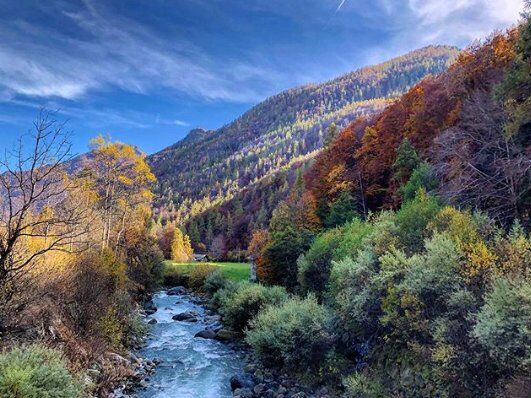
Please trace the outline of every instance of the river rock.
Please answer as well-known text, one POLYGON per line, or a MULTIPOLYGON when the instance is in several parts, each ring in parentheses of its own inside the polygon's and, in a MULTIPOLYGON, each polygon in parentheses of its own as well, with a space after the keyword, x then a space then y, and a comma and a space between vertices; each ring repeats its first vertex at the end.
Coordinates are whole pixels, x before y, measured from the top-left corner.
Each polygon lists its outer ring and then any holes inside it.
POLYGON ((189 311, 187 311, 173 316, 172 319, 178 321, 197 322, 198 320, 196 316, 196 313, 189 311))
POLYGON ((206 329, 196 333, 194 337, 202 338, 207 339, 213 339, 216 337, 216 333, 212 330, 206 329))
POLYGON ((248 374, 244 373, 240 373, 233 375, 230 379, 231 390, 235 392, 236 388, 237 389, 247 388, 250 389, 254 387, 254 384, 252 376, 248 374))
POLYGON ((149 300, 144 303, 144 310, 147 315, 151 315, 155 313, 158 310, 152 300, 149 300))
POLYGON ((251 398, 253 397, 253 393, 252 392, 249 388, 239 388, 233 391, 233 397, 238 398, 251 398))
POLYGON ((152 325, 157 323, 157 320, 154 318, 153 318, 149 320, 148 323, 148 324, 152 325))
POLYGON ((167 295, 171 296, 176 295, 183 295, 187 294, 187 291, 185 287, 181 286, 177 286, 172 288, 167 291, 167 295))
POLYGON ((218 330, 216 334, 216 339, 218 340, 225 341, 229 341, 234 340, 238 338, 238 334, 230 329, 223 328, 219 330, 218 330))

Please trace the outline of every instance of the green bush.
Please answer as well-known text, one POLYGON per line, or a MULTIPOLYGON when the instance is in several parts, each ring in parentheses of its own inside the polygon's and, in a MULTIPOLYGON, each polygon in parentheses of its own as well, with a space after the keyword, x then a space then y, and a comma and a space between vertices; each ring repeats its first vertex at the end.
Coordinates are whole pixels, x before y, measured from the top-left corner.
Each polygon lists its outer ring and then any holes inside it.
POLYGON ((0 354, 0 398, 73 398, 81 396, 81 386, 68 371, 65 362, 61 359, 60 354, 56 351, 35 345, 20 348, 16 348, 11 351, 0 354))
POLYGON ((355 260, 348 257, 333 263, 329 286, 329 301, 333 308, 338 321, 338 331, 345 346, 350 347, 354 341, 364 341, 368 338, 372 337, 378 328, 378 323, 381 312, 380 308, 381 294, 374 281, 377 275, 377 260, 374 254, 369 248, 359 254, 355 260))
POLYGON ((218 268, 215 266, 207 264, 199 264, 199 265, 192 267, 188 274, 188 287, 195 290, 202 290, 206 281, 207 277, 214 273, 218 271, 218 268))
POLYGON ((419 252, 423 247, 423 241, 430 235, 427 227, 431 220, 437 215, 440 210, 440 206, 436 198, 426 194, 425 190, 421 188, 417 193, 414 200, 404 203, 401 208, 396 214, 395 219, 395 223, 398 228, 397 232, 401 249, 409 253, 419 252))
POLYGON ((384 398, 388 396, 385 388, 377 381, 373 380, 362 373, 355 373, 343 379, 343 385, 345 389, 344 398, 384 398))
POLYGON ((188 267, 174 266, 171 261, 165 261, 163 269, 163 284, 166 286, 189 286, 189 278, 188 267))
POLYGON ((251 345, 262 360, 269 365, 282 367, 300 373, 312 373, 317 372, 323 363, 330 349, 331 343, 331 337, 328 331, 329 314, 326 308, 318 303, 316 299, 311 296, 305 299, 293 298, 288 300, 279 306, 269 306, 263 311, 251 322, 251 329, 247 331, 246 341, 251 345))
POLYGON ((488 293, 484 304, 477 316, 477 322, 472 333, 479 341, 482 346, 486 349, 490 356, 501 369, 512 371, 531 365, 531 282, 528 280, 510 281, 506 279, 500 279, 495 282, 492 291, 488 293))
POLYGON ((236 331, 242 332, 248 327, 249 323, 261 310, 270 305, 277 306, 284 302, 289 297, 286 291, 283 287, 275 286, 270 287, 258 284, 245 283, 241 283, 236 289, 225 293, 221 300, 220 311, 225 323, 236 331))
POLYGON ((203 287, 203 290, 207 293, 211 295, 215 294, 218 291, 227 287, 230 281, 225 277, 223 276, 222 271, 218 270, 213 272, 206 277, 203 287))
POLYGON ((363 249, 366 238, 373 230, 373 226, 369 223, 356 218, 355 218, 341 229, 341 237, 334 251, 333 259, 337 261, 349 256, 354 258, 362 247, 363 249))
POLYGON ((321 299, 327 285, 330 272, 331 263, 333 259, 335 249, 338 247, 342 234, 341 229, 333 229, 322 234, 315 239, 307 253, 299 258, 297 262, 298 268, 298 281, 304 293, 312 292, 316 294, 319 299, 321 299))

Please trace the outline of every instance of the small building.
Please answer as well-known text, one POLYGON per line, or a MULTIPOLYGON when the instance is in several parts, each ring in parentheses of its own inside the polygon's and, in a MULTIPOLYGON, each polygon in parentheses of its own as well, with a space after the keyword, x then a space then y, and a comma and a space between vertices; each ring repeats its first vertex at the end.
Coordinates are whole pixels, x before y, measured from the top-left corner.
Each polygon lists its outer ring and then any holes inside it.
POLYGON ((193 258, 194 262, 208 262, 209 260, 209 258, 207 254, 203 254, 197 253, 199 254, 193 254, 193 258))

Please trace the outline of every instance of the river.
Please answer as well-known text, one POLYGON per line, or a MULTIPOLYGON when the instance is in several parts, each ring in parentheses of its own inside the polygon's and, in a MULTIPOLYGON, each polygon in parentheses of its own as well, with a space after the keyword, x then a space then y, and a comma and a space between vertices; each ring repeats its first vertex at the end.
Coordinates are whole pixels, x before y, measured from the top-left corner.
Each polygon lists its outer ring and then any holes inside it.
POLYGON ((243 361, 240 355, 230 347, 218 341, 193 337, 197 332, 204 329, 206 325, 203 318, 205 310, 199 305, 193 303, 189 296, 168 296, 165 291, 154 294, 153 301, 158 311, 146 319, 154 318, 158 321, 153 326, 145 347, 139 351, 139 355, 147 359, 156 359, 161 361, 154 372, 149 378, 147 388, 135 393, 134 398, 228 398, 232 396, 229 380, 231 376, 243 368, 243 361), (174 321, 171 316, 187 311, 197 311, 199 322, 174 321))

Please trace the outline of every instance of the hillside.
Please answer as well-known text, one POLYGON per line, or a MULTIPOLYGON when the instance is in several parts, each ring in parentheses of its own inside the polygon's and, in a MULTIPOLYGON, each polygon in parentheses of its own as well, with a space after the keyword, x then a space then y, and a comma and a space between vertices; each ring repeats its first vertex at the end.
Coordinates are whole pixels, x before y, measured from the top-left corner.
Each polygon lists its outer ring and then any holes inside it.
POLYGON ((342 128, 358 116, 374 114, 388 104, 389 100, 401 94, 426 75, 440 73, 454 60, 458 53, 458 49, 442 46, 433 46, 417 50, 378 65, 364 68, 324 83, 308 85, 288 90, 272 97, 257 105, 233 122, 215 131, 194 130, 183 140, 149 157, 148 160, 159 181, 157 211, 162 218, 182 224, 191 216, 197 215, 214 206, 225 202, 243 189, 265 177, 270 176, 280 169, 311 156, 317 150, 321 148, 327 127, 332 123, 342 128))

